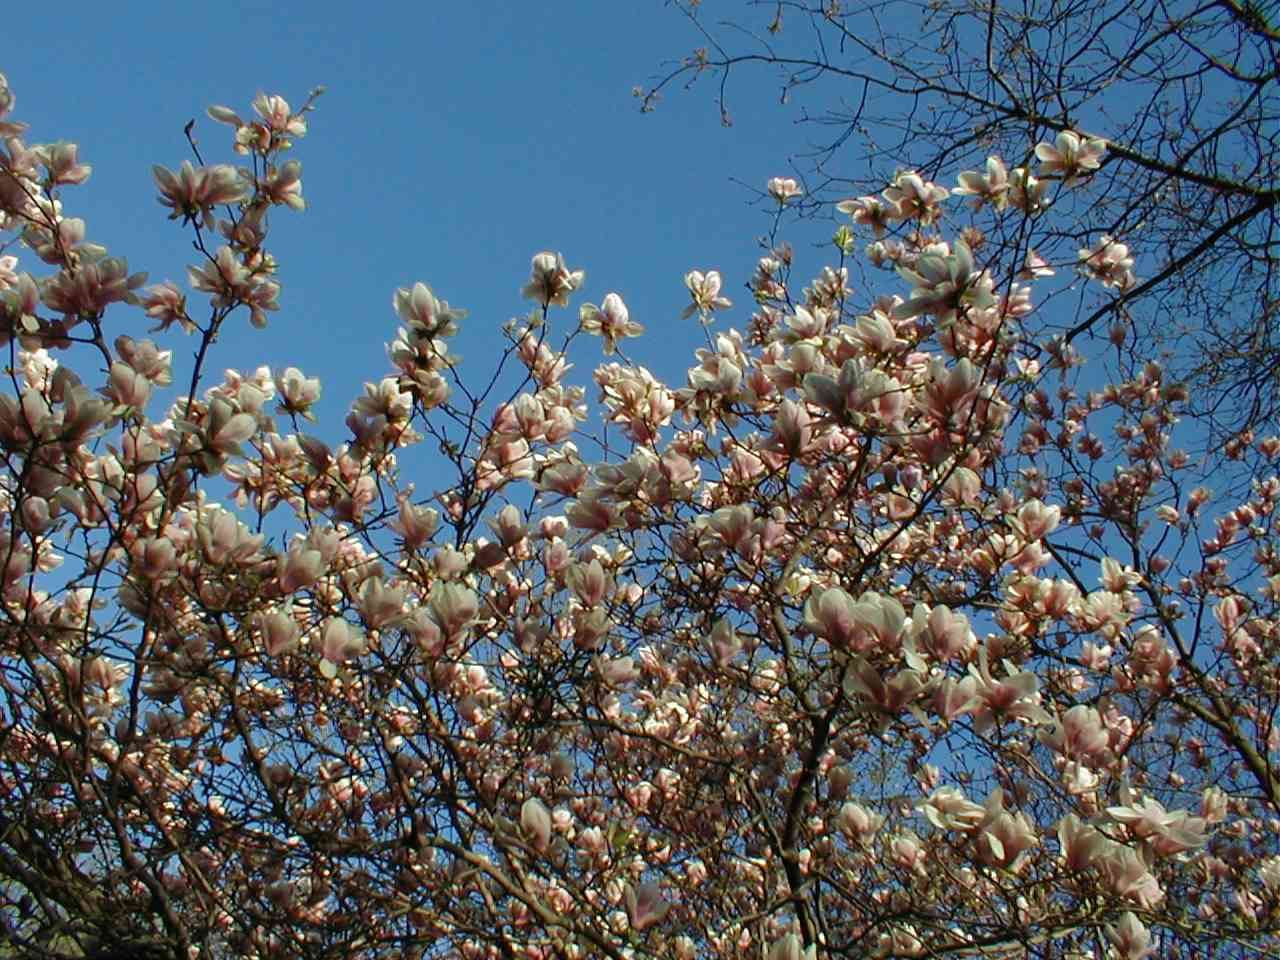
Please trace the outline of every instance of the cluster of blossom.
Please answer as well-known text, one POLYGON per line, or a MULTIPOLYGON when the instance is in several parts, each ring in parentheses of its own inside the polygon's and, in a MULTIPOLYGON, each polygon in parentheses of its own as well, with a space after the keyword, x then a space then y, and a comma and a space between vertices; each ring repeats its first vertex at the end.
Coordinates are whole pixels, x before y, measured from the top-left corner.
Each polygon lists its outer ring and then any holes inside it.
MULTIPOLYGON (((872 228, 877 239, 868 249, 868 257, 877 265, 891 264, 903 272, 920 288, 912 296, 921 300, 920 307, 943 306, 964 290, 972 268, 963 269, 970 258, 967 248, 950 261, 938 258, 930 261, 922 278, 918 273, 917 258, 931 253, 927 248, 895 239, 882 240, 887 231, 900 224, 912 224, 918 229, 936 225, 943 213, 943 204, 950 195, 971 197, 974 211, 989 207, 998 214, 1013 210, 1031 218, 1044 212, 1051 204, 1050 188, 1055 182, 1067 189, 1085 184, 1100 170, 1108 146, 1104 140, 1063 129, 1052 143, 1037 143, 1034 153, 1039 162, 1038 168, 1018 167, 1010 171, 998 156, 989 156, 983 171, 964 171, 957 176, 957 186, 950 189, 926 180, 916 171, 900 171, 882 194, 864 196, 839 202, 837 209, 850 217, 855 224, 872 228)), ((1127 246, 1104 234, 1093 247, 1079 250, 1080 269, 1088 276, 1123 292, 1136 285, 1133 259, 1127 246)), ((1026 252, 1025 274, 1029 277, 1053 275, 1052 268, 1031 249, 1026 252)), ((943 259, 948 252, 944 246, 940 252, 943 259)))
MULTIPOLYGON (((946 189, 904 173, 882 194, 841 205, 876 233, 909 221, 914 231, 868 253, 897 264, 905 289, 861 301, 842 255, 790 301, 791 249, 780 243, 755 269, 750 330, 710 330, 679 388, 621 355, 620 342, 644 332, 616 292, 579 307, 570 334, 552 343, 549 318, 583 292, 586 276, 555 253, 537 253, 522 293, 536 308, 504 331, 519 375, 474 391, 449 343, 465 316, 420 282, 395 291, 391 370, 354 400, 338 443, 297 432, 314 415, 321 384, 295 367, 232 372, 200 391, 201 365, 161 418, 148 413, 175 383, 175 350, 100 330, 136 299, 161 332, 197 333, 199 365, 234 310, 260 325, 280 290, 265 242, 271 208, 302 209, 299 166, 281 157, 307 124, 281 97, 259 96, 252 122, 214 107, 253 166, 156 168, 161 201, 200 251, 186 281, 148 289, 63 215, 60 190, 89 176, 73 145, 24 146, 0 77, 0 225, 55 271, 41 280, 0 257, 0 286, 15 385, 1 400, 4 685, 0 775, 5 887, 34 898, 5 936, 27 948, 56 934, 164 944, 172 955, 401 957, 427 948, 452 957, 743 956, 812 960, 853 949, 879 957, 1001 952, 1040 942, 1071 956, 1147 957, 1160 944, 1216 935, 1271 948, 1280 916, 1280 874, 1272 826, 1280 785, 1271 769, 1280 739, 1269 705, 1280 679, 1279 478, 1227 496, 1192 482, 1194 465, 1173 444, 1185 391, 1155 363, 1083 396, 1069 377, 1081 357, 1063 340, 1044 363, 1027 353, 1018 329, 1052 270, 1027 247, 992 251, 973 230, 944 238, 946 189), (602 338, 594 411, 570 376, 579 335, 602 338), (429 437, 438 442, 442 483, 425 496, 404 478, 429 437)), ((1067 131, 1035 149, 1040 167, 1007 171, 997 157, 959 180, 982 214, 1052 216, 1050 184, 1082 189, 1100 170, 1105 144, 1067 131)), ((731 307, 718 271, 688 273, 689 310, 705 324, 731 307)), ((1121 291, 1133 285, 1128 251, 1107 238, 1083 269, 1121 291)), ((802 195, 795 181, 775 177, 766 188, 780 209, 802 195)), ((1275 460, 1280 439, 1236 438, 1275 460)))

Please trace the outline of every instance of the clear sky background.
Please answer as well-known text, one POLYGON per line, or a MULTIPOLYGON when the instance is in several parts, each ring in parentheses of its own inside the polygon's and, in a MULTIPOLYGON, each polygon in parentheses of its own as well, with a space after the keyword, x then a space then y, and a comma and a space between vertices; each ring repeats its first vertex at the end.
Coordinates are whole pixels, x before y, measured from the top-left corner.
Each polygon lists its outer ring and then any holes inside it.
MULTIPOLYGON (((735 86, 735 125, 722 128, 711 87, 669 94, 656 113, 643 115, 630 91, 659 75, 664 63, 696 46, 699 39, 683 16, 657 0, 549 0, 545 2, 273 3, 69 5, 53 16, 42 5, 23 5, 5 12, 12 38, 1 66, 18 98, 14 118, 31 124, 27 141, 73 140, 95 172, 86 185, 64 191, 67 213, 87 220, 89 237, 159 280, 185 281, 191 238, 157 202, 150 165, 175 167, 190 156, 182 127, 192 117, 206 162, 231 162, 230 128, 210 121, 203 110, 216 102, 247 116, 255 92, 279 93, 296 106, 317 83, 328 87, 293 154, 302 161, 307 212, 273 211, 271 248, 281 262, 282 304, 264 333, 232 320, 209 369, 297 366, 324 381, 320 436, 337 441, 351 397, 390 369, 383 348, 398 326, 390 301, 395 288, 423 280, 450 303, 472 311, 455 346, 473 379, 489 369, 501 324, 530 309, 518 294, 535 251, 561 250, 572 268, 586 268, 588 284, 559 322, 573 325, 578 305, 617 290, 649 334, 628 344, 628 354, 677 387, 703 334, 696 321, 677 319, 689 296, 681 279, 689 269, 720 269, 736 306, 725 322, 743 327, 752 307, 745 287, 773 216, 759 195, 768 177, 792 172, 787 158, 804 150, 810 135, 762 72, 742 74, 735 86)), ((112 309, 108 332, 143 336, 148 323, 139 310, 112 309)), ((176 354, 177 382, 185 381, 195 340, 169 333, 157 338, 176 354)), ((587 384, 599 351, 577 357, 573 381, 587 384)), ((804 250, 810 276, 827 258, 804 250)), ((48 270, 28 254, 22 265, 41 276, 48 270)))

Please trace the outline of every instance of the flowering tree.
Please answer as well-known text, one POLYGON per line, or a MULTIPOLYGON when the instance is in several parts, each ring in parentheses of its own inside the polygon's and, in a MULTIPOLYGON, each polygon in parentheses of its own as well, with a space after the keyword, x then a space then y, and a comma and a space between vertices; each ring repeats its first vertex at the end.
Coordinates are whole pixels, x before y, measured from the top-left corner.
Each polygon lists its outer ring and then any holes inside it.
MULTIPOLYGON (((281 294, 267 240, 273 208, 303 209, 300 164, 287 157, 312 108, 260 95, 249 118, 215 106, 242 162, 154 169, 161 200, 197 252, 185 285, 153 285, 88 239, 62 196, 91 173, 73 144, 28 145, 1 80, 0 224, 15 241, 0 262, 0 324, 11 361, 0 408, 4 503, 0 705, 0 899, 6 955, 50 957, 935 957, 1194 956, 1210 941, 1241 957, 1277 950, 1280 900, 1277 631, 1280 589, 1273 475, 1231 501, 1187 484, 1188 458, 1174 446, 1188 392, 1154 363, 1097 390, 1077 391, 1080 358, 1064 344, 1042 365, 1022 333, 1054 281, 1036 258, 965 242, 981 225, 1043 216, 1042 193, 1105 191, 1107 143, 1072 132, 1033 147, 1039 165, 1009 176, 997 159, 946 187, 913 172, 843 207, 854 219, 809 287, 793 282, 787 253, 762 258, 743 311, 714 270, 690 271, 688 323, 703 323, 707 342, 678 388, 626 359, 623 342, 644 332, 615 292, 585 304, 584 274, 555 253, 537 253, 522 292, 534 311, 502 332, 510 346, 491 374, 476 380, 447 349, 466 316, 421 282, 396 290, 389 370, 354 401, 340 437, 303 434, 321 386, 296 367, 233 372, 208 385, 212 345, 226 322, 265 323, 281 294), (850 231, 909 224, 880 295, 854 292, 848 279, 850 231), (194 337, 196 361, 176 386, 172 349, 105 330, 142 326, 144 311, 163 338, 194 337), (569 363, 599 339, 606 356, 588 384, 573 381, 569 363), (408 467, 423 448, 440 450, 418 487, 408 467)), ((1103 288, 1140 283, 1115 240, 1082 249, 1079 267, 1103 288)), ((767 186, 780 208, 801 198, 796 182, 777 177, 767 186)), ((1280 439, 1264 438, 1256 456, 1275 459, 1280 439)))
POLYGON ((1207 448, 1216 452, 1243 434, 1271 430, 1280 412, 1280 344, 1277 340, 1277 218, 1280 200, 1280 30, 1263 2, 1228 0, 1208 3, 1112 0, 1071 3, 946 0, 852 4, 831 0, 760 0, 701 8, 699 0, 675 0, 696 30, 699 46, 641 94, 647 107, 673 82, 715 76, 720 113, 728 121, 739 72, 767 68, 782 91, 822 133, 804 160, 812 211, 829 211, 829 200, 874 193, 897 171, 917 170, 934 179, 1002 157, 990 200, 1052 170, 1052 156, 1088 155, 1090 136, 1106 139, 1106 187, 1082 199, 1040 182, 1039 202, 1055 203, 1055 217, 1041 219, 1028 237, 1022 218, 1007 219, 984 235, 989 247, 1034 247, 1041 258, 1057 266, 1073 266, 1078 248, 1115 243, 1118 261, 1135 255, 1146 262, 1145 275, 1131 284, 1114 282, 1083 297, 1062 296, 1060 309, 1041 313, 1035 332, 1078 344, 1092 337, 1113 339, 1119 354, 1137 366, 1155 356, 1193 385, 1191 410, 1206 424, 1207 448))

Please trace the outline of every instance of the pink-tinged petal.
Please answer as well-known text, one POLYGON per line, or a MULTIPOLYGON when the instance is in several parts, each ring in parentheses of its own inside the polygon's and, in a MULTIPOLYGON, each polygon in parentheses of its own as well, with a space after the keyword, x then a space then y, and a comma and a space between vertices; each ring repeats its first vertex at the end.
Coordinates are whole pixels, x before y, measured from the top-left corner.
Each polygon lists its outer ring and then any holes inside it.
POLYGON ((524 802, 521 808, 520 821, 521 830, 534 848, 539 851, 545 851, 549 845, 551 833, 551 819, 550 814, 546 807, 539 799, 532 797, 524 802))

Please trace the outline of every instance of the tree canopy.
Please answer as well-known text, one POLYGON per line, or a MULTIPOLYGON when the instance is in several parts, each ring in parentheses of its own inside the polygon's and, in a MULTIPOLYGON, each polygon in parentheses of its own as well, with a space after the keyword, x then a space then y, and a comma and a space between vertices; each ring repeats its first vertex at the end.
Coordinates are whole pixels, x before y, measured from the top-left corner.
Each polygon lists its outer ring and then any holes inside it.
MULTIPOLYGON (((1143 271, 1135 196, 1153 221, 1174 215, 1134 185, 1179 154, 1095 126, 1109 97, 1076 47, 1049 47, 1024 19, 929 8, 945 38, 1023 38, 1025 64, 1060 49, 1062 103, 1014 122, 999 97, 971 108, 989 127, 922 146, 923 158, 859 192, 775 175, 762 188, 779 217, 770 247, 744 285, 701 263, 688 271, 686 323, 705 340, 677 380, 627 359, 629 341, 649 334, 608 282, 595 289, 574 257, 539 251, 510 291, 527 314, 494 331, 495 355, 459 360, 449 345, 469 319, 443 277, 411 282, 391 293, 387 356, 341 424, 311 424, 322 384, 289 362, 215 375, 218 336, 228 324, 289 323, 286 274, 270 247, 272 217, 305 212, 299 144, 316 103, 261 94, 247 111, 210 107, 227 147, 152 171, 176 243, 192 249, 186 284, 154 283, 88 237, 72 206, 92 171, 76 146, 21 123, 0 77, 0 323, 9 379, 0 396, 0 949, 18 957, 328 958, 1077 957, 1271 956, 1280 946, 1280 822, 1278 437, 1242 407, 1222 454, 1248 471, 1219 484, 1193 452, 1204 436, 1198 381, 1176 376, 1189 354, 1146 355, 1139 311, 1182 286, 1143 271), (813 264, 785 242, 787 211, 826 208, 840 226, 813 264), (1103 341, 1052 329, 1063 301, 1080 304, 1072 324, 1133 320, 1103 341)), ((1109 48, 1115 18, 1076 34, 1098 6, 1050 21, 1082 49, 1109 48)), ((1275 40, 1264 19, 1231 3, 1205 8, 1259 48, 1275 40)), ((1261 225, 1271 205, 1215 236, 1243 258, 1261 225)), ((1193 152, 1167 190, 1216 189, 1193 152)), ((843 42, 890 65, 905 52, 861 33, 843 42)), ((1261 201, 1225 191, 1220 227, 1261 201)), ((727 71, 737 60, 708 51, 682 69, 727 71)), ((830 5, 810 25, 853 33, 830 5)), ((786 31, 807 7, 770 3, 786 31)), ((1225 63, 1242 76, 1273 68, 1240 58, 1225 63)))

